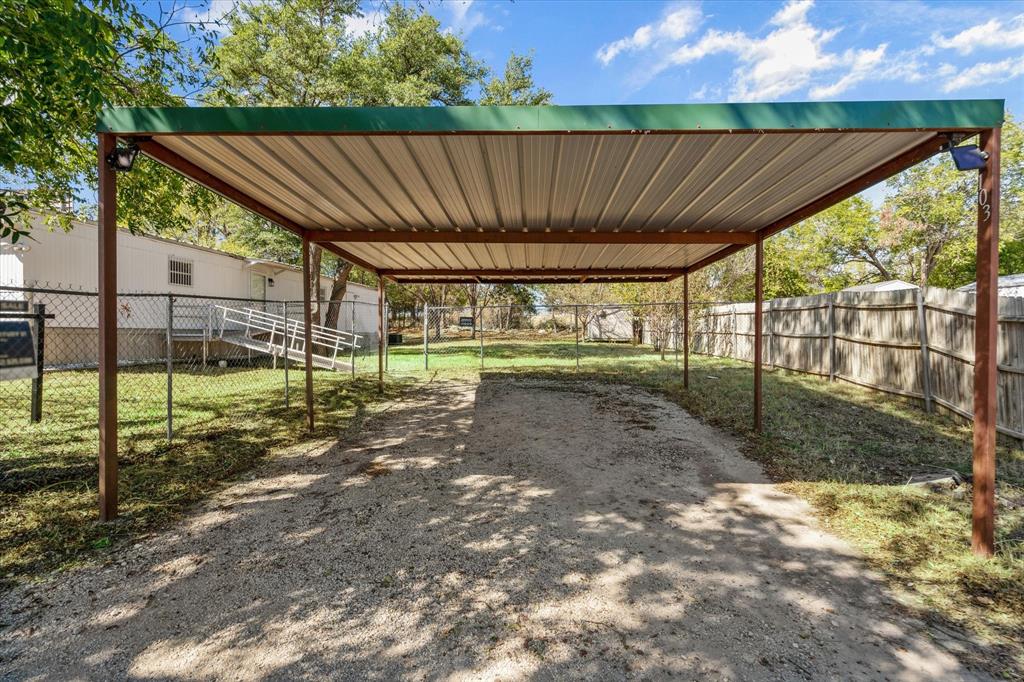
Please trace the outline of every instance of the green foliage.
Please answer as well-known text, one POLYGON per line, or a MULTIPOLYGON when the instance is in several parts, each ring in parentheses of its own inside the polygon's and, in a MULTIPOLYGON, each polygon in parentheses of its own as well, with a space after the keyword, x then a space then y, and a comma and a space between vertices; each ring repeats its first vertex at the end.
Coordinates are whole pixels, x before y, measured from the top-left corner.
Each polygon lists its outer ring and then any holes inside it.
POLYGON ((212 230, 224 235, 224 239, 217 247, 238 255, 263 258, 292 265, 301 265, 301 238, 290 232, 275 228, 266 220, 234 205, 225 203, 209 215, 213 223, 212 230))
POLYGON ((243 105, 300 106, 343 105, 351 102, 351 75, 356 69, 357 57, 352 54, 351 42, 346 33, 349 20, 358 16, 356 1, 300 0, 295 2, 245 4, 227 19, 228 33, 210 53, 214 87, 206 99, 213 105, 243 105))
POLYGON ((127 23, 135 23, 134 12, 126 3, 99 3, 95 10, 82 4, 55 0, 9 0, 0 14, 0 86, 5 96, 0 123, 0 169, 11 172, 41 153, 50 164, 59 158, 70 131, 80 128, 83 113, 96 110, 106 99, 106 74, 118 57, 115 42, 117 29, 127 23))
POLYGON ((549 104, 553 96, 551 92, 535 85, 532 74, 533 64, 533 54, 519 55, 512 53, 507 60, 504 73, 501 78, 493 78, 485 84, 480 105, 544 105, 549 104))
MULTIPOLYGON (((99 0, 91 4, 73 0, 8 0, 0 14, 0 88, 5 98, 0 115, 0 181, 26 187, 25 201, 34 206, 51 206, 73 197, 82 202, 81 188, 96 183, 96 116, 101 107, 109 105, 167 105, 184 103, 172 90, 189 91, 201 83, 202 73, 188 51, 166 34, 167 25, 178 20, 174 12, 154 22, 128 0, 99 0)), ((139 170, 119 177, 121 224, 158 230, 182 225, 187 217, 178 209, 183 204, 197 206, 209 201, 208 194, 161 167, 142 163, 139 170)))
POLYGON ((347 0, 297 0, 286 3, 261 2, 243 6, 227 20, 230 32, 210 54, 214 81, 209 100, 213 104, 299 106, 377 106, 448 105, 472 103, 467 91, 487 73, 486 67, 471 56, 460 37, 442 32, 438 20, 426 13, 394 3, 380 26, 360 36, 352 36, 351 25, 361 17, 358 3, 347 0))
MULTIPOLYGON (((977 174, 957 171, 945 154, 893 177, 888 183, 892 192, 882 212, 882 221, 893 250, 901 256, 904 279, 930 285, 954 288, 975 281, 976 251, 976 213, 977 174)), ((1001 275, 1021 272, 1020 242, 1024 237, 1024 130, 1009 114, 1002 130, 1000 254, 1007 258, 1000 266, 1001 275)))
POLYGON ((6 190, 0 190, 0 239, 10 237, 12 245, 28 233, 18 221, 18 216, 24 213, 29 208, 26 202, 15 192, 6 190))
POLYGON ((391 6, 382 27, 369 33, 355 43, 355 52, 363 61, 363 67, 358 74, 358 98, 352 103, 367 106, 464 105, 473 104, 468 90, 487 75, 487 67, 470 54, 461 37, 441 30, 440 24, 431 14, 396 3, 391 6))

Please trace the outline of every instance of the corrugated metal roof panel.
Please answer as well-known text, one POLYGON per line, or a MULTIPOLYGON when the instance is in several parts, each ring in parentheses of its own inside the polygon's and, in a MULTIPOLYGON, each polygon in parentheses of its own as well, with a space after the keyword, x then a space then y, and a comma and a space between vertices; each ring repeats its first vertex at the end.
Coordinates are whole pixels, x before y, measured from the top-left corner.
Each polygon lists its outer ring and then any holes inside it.
POLYGON ((770 225, 936 136, 934 132, 884 130, 852 133, 826 132, 638 134, 461 134, 366 136, 293 135, 157 135, 157 142, 301 226, 338 232, 338 245, 372 265, 388 270, 519 270, 528 268, 597 270, 622 268, 687 267, 728 246, 723 244, 644 244, 644 233, 721 231, 750 233, 770 225), (446 243, 403 243, 402 231, 489 232, 637 232, 637 244, 571 243, 584 238, 552 239, 552 243, 458 243, 457 233, 446 243), (372 230, 394 233, 395 241, 347 244, 347 230, 372 230))

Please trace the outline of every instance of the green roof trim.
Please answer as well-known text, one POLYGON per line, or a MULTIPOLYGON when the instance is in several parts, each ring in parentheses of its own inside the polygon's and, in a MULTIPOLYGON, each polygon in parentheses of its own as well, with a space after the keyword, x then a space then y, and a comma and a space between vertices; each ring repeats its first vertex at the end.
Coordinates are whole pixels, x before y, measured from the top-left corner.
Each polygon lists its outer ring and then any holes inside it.
POLYGON ((927 100, 917 101, 832 102, 565 106, 495 106, 332 108, 248 107, 106 108, 99 113, 97 131, 130 135, 191 134, 322 134, 582 132, 685 131, 844 130, 975 130, 1002 126, 1004 118, 1004 100, 927 100))

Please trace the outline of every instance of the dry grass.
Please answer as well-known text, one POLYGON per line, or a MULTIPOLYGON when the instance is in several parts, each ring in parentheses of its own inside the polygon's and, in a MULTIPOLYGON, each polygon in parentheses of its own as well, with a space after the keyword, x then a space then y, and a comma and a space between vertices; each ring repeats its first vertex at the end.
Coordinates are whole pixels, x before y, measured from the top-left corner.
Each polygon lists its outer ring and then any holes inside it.
MULTIPOLYGON (((25 406, 5 403, 0 418, 19 425, 0 442, 0 586, 102 558, 115 546, 163 526, 194 503, 279 450, 306 440, 329 438, 358 423, 370 404, 380 400, 375 379, 318 373, 316 383, 318 426, 314 434, 306 434, 302 405, 282 408, 280 370, 225 370, 218 375, 176 374, 175 440, 168 444, 165 434, 165 408, 160 390, 141 390, 165 382, 162 372, 122 371, 122 403, 120 407, 120 518, 113 524, 97 523, 97 478, 96 387, 95 372, 64 373, 73 376, 52 377, 46 417, 40 424, 27 425, 25 406)), ((393 398, 404 385, 392 381, 383 399, 393 398)))

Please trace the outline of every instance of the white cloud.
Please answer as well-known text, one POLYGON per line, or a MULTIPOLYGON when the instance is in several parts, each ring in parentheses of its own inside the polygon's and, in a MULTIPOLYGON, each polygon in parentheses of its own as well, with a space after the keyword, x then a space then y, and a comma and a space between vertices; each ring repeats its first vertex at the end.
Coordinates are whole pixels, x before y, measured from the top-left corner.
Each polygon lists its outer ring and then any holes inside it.
POLYGON ((950 68, 945 70, 950 77, 942 83, 942 90, 947 93, 979 85, 990 85, 1008 81, 1024 75, 1024 57, 1013 57, 997 62, 981 62, 966 68, 953 75, 950 68))
POLYGON ((713 54, 726 53, 734 54, 740 63, 734 71, 731 97, 740 100, 768 100, 775 99, 806 87, 815 75, 842 65, 843 57, 825 50, 827 45, 839 30, 823 30, 812 25, 806 17, 813 3, 808 0, 791 0, 773 16, 770 23, 776 28, 763 38, 753 38, 742 32, 725 33, 712 29, 694 44, 681 46, 669 55, 668 59, 659 70, 672 66, 695 62, 713 54))
POLYGON ((774 15, 771 21, 773 24, 782 25, 792 24, 806 22, 806 16, 813 5, 813 0, 792 0, 774 15))
MULTIPOLYGON (((1018 82, 1024 75, 1024 55, 970 65, 945 49, 965 55, 976 49, 1024 46, 1024 14, 1008 20, 994 19, 947 37, 935 35, 920 44, 893 50, 889 43, 863 44, 843 49, 832 47, 841 29, 814 23, 813 0, 790 0, 778 9, 763 29, 756 31, 737 30, 731 31, 710 27, 699 33, 695 29, 706 19, 695 5, 671 5, 660 20, 638 27, 632 34, 601 47, 595 57, 604 64, 636 52, 635 66, 626 81, 631 90, 641 88, 669 68, 687 67, 715 57, 731 62, 731 72, 721 83, 709 82, 690 94, 693 100, 724 99, 735 101, 776 100, 795 95, 815 99, 835 99, 868 82, 934 84, 935 89, 951 92, 983 84, 1018 82), (695 12, 690 19, 673 24, 668 20, 684 9, 695 12), (940 53, 954 58, 939 59, 940 53)), ((701 73, 720 67, 716 63, 701 65, 701 73)), ((866 33, 852 30, 849 39, 862 38, 866 33)))
POLYGON ((834 98, 846 91, 858 83, 872 76, 883 62, 888 45, 883 43, 873 50, 850 50, 845 53, 842 61, 849 66, 849 70, 839 79, 828 85, 814 87, 810 91, 810 97, 817 99, 827 99, 834 98))
POLYGON ((970 27, 948 38, 940 34, 935 34, 932 39, 933 43, 938 47, 946 49, 952 49, 963 55, 968 55, 977 49, 1009 49, 1024 47, 1024 14, 1015 17, 1005 22, 994 18, 987 22, 970 27))
POLYGON ((484 13, 478 9, 474 8, 474 0, 450 0, 443 5, 451 12, 451 23, 447 30, 467 36, 477 28, 490 24, 484 13))
POLYGON ((658 21, 640 26, 630 35, 604 45, 596 53, 596 58, 605 65, 609 64, 621 53, 649 48, 670 41, 679 41, 694 32, 704 16, 696 4, 672 4, 658 21))
POLYGON ((697 90, 691 93, 689 99, 692 101, 718 101, 722 96, 722 91, 721 87, 705 83, 697 90))

